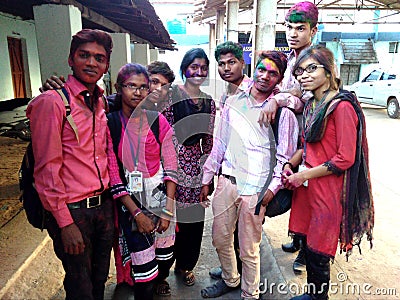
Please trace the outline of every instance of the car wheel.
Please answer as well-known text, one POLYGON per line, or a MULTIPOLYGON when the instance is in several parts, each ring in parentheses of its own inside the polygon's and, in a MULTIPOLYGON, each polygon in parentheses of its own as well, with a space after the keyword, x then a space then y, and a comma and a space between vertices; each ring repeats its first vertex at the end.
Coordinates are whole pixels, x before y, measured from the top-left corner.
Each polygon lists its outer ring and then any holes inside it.
POLYGON ((387 113, 390 118, 395 118, 393 119, 399 118, 400 112, 398 100, 395 98, 391 98, 388 103, 387 108, 387 113))

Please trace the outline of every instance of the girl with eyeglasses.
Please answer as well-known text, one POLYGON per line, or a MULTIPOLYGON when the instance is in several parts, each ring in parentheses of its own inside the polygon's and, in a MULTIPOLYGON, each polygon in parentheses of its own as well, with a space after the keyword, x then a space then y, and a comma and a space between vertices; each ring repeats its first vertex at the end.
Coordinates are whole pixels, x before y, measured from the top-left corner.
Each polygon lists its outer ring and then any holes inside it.
POLYGON ((333 53, 325 47, 314 46, 302 51, 293 68, 293 74, 300 83, 303 89, 312 92, 313 96, 305 105, 303 116, 304 128, 302 134, 302 147, 284 166, 282 180, 286 188, 294 190, 288 231, 306 238, 306 259, 307 281, 312 288, 306 293, 293 299, 328 299, 328 294, 330 275, 330 260, 334 258, 339 240, 340 250, 349 255, 353 246, 360 244, 362 236, 366 233, 368 241, 372 241, 373 218, 374 214, 368 163, 368 146, 366 136, 365 119, 361 108, 355 96, 347 91, 339 89, 339 80, 336 76, 333 53), (299 167, 298 172, 293 172, 294 167, 299 167))
POLYGON ((167 296, 171 294, 170 288, 166 279, 173 261, 173 248, 175 236, 175 214, 174 201, 177 179, 177 156, 173 140, 173 130, 164 116, 157 112, 149 112, 144 104, 149 93, 149 76, 145 67, 135 63, 128 63, 119 70, 115 86, 117 93, 114 104, 121 109, 108 114, 108 124, 111 133, 114 151, 118 159, 120 170, 120 177, 125 178, 128 189, 134 200, 129 203, 122 203, 116 202, 116 229, 119 235, 114 245, 114 252, 118 284, 126 283, 133 286, 135 299, 153 299, 153 292, 159 295, 167 296), (160 190, 166 194, 166 199, 157 203, 154 195, 160 190), (156 122, 156 130, 152 124, 156 122))

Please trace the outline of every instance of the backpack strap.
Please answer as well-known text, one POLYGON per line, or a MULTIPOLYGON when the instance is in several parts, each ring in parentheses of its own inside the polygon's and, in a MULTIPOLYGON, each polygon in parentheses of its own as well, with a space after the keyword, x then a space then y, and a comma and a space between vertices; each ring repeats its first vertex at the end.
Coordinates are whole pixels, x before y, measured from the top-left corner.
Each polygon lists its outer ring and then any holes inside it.
POLYGON ((61 97, 63 101, 66 111, 66 121, 69 123, 73 130, 77 139, 77 140, 79 144, 79 139, 77 126, 72 117, 71 112, 70 102, 69 95, 65 87, 61 88, 63 89, 57 89, 56 91, 61 97))
MULTIPOLYGON (((264 195, 268 188, 270 183, 272 180, 272 175, 273 171, 272 169, 270 173, 269 171, 269 175, 259 195, 257 204, 255 210, 255 215, 259 215, 260 210, 263 198, 264 195)), ((276 114, 274 123, 272 124, 271 125, 271 129, 272 128, 275 140, 275 144, 278 145, 279 134, 278 133, 280 117, 282 109, 282 107, 279 107, 276 114)), ((275 160, 275 157, 271 156, 271 164, 273 164, 272 161, 275 160)), ((275 169, 276 164, 276 160, 274 166, 275 169)), ((276 149, 277 145, 276 147, 275 145, 275 151, 276 149)))
POLYGON ((110 110, 109 104, 107 98, 103 93, 102 98, 104 106, 105 113, 107 114, 111 111, 110 110))
POLYGON ((147 118, 151 129, 159 145, 161 146, 161 143, 159 137, 159 132, 160 128, 159 123, 159 116, 157 111, 147 110, 146 111, 147 118))
POLYGON ((107 114, 108 124, 108 126, 110 130, 111 138, 112 136, 113 148, 115 153, 117 156, 118 151, 118 147, 120 142, 121 136, 122 125, 118 111, 114 111, 114 112, 107 114))
POLYGON ((279 125, 279 121, 282 109, 282 107, 278 107, 278 109, 275 116, 275 121, 271 125, 274 135, 276 144, 278 144, 279 136, 278 129, 279 125))
POLYGON ((123 170, 123 165, 119 158, 118 157, 118 151, 119 145, 121 138, 122 125, 119 113, 119 111, 114 111, 112 112, 107 114, 108 123, 108 127, 109 127, 113 145, 113 149, 116 156, 119 167, 120 173, 120 177, 124 184, 127 184, 123 170))

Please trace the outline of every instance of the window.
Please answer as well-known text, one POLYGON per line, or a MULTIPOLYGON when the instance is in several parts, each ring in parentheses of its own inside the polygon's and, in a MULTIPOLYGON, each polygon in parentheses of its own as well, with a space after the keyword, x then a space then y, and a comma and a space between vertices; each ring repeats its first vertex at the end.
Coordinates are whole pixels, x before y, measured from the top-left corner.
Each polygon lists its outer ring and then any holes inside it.
POLYGON ((396 79, 396 75, 395 74, 383 73, 382 78, 380 79, 385 80, 391 80, 396 79))
POLYGON ((389 42, 389 53, 398 53, 399 47, 399 42, 389 42))
POLYGON ((378 80, 379 76, 382 73, 376 70, 372 72, 371 73, 371 74, 367 76, 364 80, 364 82, 367 82, 374 81, 378 80))

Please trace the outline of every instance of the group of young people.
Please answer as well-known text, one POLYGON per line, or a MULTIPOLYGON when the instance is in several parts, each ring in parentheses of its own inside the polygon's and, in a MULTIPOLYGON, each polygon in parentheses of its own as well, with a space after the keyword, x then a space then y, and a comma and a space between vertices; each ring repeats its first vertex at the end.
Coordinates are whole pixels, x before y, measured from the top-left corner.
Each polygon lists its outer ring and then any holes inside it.
POLYGON ((311 41, 317 30, 318 10, 314 4, 306 1, 295 4, 286 14, 287 40, 292 51, 288 57, 279 51, 263 51, 259 53, 252 79, 244 75, 243 51, 240 44, 228 41, 217 46, 215 53, 220 77, 229 84, 220 101, 221 119, 215 131, 216 105, 212 97, 200 90, 209 73, 209 60, 203 49, 194 48, 185 53, 179 70, 184 84, 173 84, 174 74, 165 62, 154 62, 146 67, 133 63, 126 64, 119 71, 115 86, 117 93, 109 102, 102 100, 103 91, 96 83, 108 69, 112 45, 111 37, 103 31, 83 29, 73 37, 68 61, 72 71, 66 82, 53 78, 44 85, 44 89, 64 87, 68 92, 74 126, 65 121, 66 113, 64 104, 55 91, 49 90, 34 99, 28 106, 27 115, 30 119, 35 160, 35 184, 44 206, 50 213, 46 221, 49 234, 53 240, 55 252, 62 262, 66 273, 64 283, 67 299, 103 299, 112 246, 114 251, 118 283, 133 285, 135 299, 153 299, 153 293, 166 296, 172 294, 167 279, 174 261, 176 273, 188 287, 195 283, 194 269, 200 254, 206 207, 211 203, 213 214, 212 238, 221 266, 210 271, 210 275, 219 280, 200 292, 203 298, 215 298, 240 287, 242 299, 260 299, 260 245, 266 208, 277 192, 284 188, 294 190, 288 230, 294 237, 290 250, 301 248, 303 260, 295 262, 306 266, 308 283, 314 287, 297 299, 327 299, 330 275, 330 260, 335 256, 338 240, 343 250, 350 251, 365 233, 372 239, 373 207, 368 168, 368 151, 363 113, 355 97, 340 88, 332 52, 322 46, 311 46, 311 41), (272 178, 264 194, 260 196, 268 177, 272 178), (304 112, 299 123, 294 113, 304 112), (276 122, 277 135, 270 125, 276 122), (217 174, 217 184, 214 192, 214 178, 217 174))

